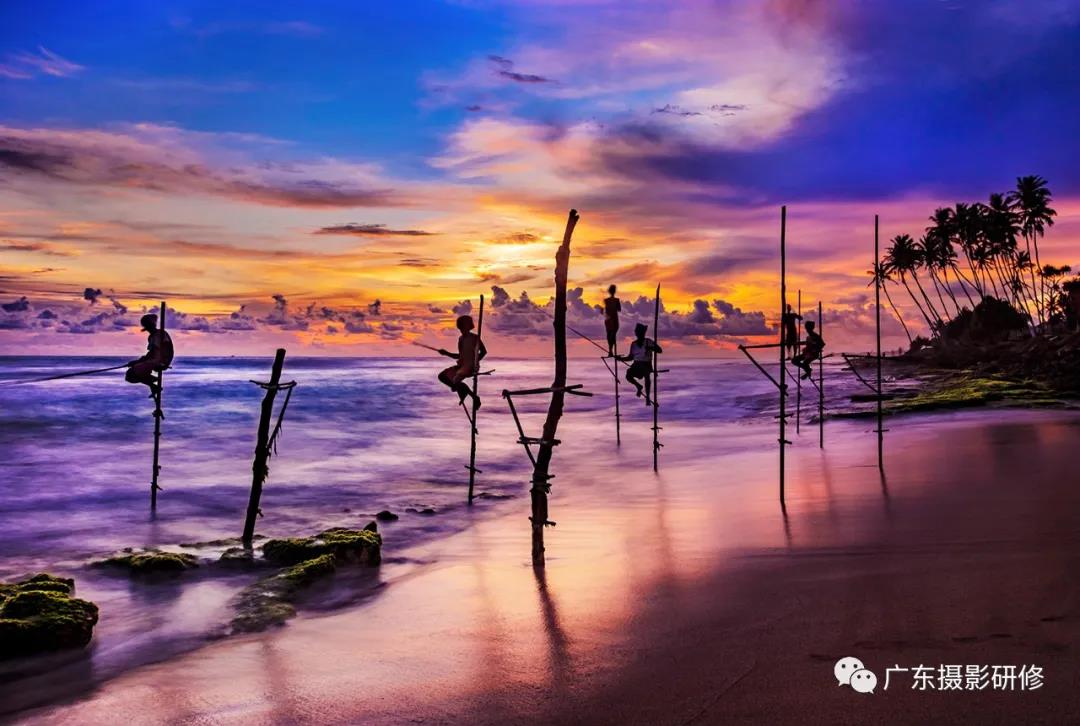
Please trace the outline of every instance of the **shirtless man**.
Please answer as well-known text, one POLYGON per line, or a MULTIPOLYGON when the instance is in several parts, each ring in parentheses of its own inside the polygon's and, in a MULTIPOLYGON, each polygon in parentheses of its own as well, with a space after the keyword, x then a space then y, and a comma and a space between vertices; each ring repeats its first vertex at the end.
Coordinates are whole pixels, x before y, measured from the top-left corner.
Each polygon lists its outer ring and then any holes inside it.
POLYGON ((129 362, 125 378, 130 383, 140 383, 148 386, 152 397, 156 397, 161 390, 154 374, 169 368, 173 360, 174 354, 173 342, 167 332, 157 328, 157 316, 151 313, 142 316, 140 321, 143 329, 148 333, 147 353, 140 358, 129 362))
POLYGON ((444 349, 438 349, 439 354, 455 359, 458 363, 440 372, 438 380, 460 395, 459 399, 463 406, 467 396, 471 396, 477 410, 482 405, 479 396, 469 388, 465 381, 477 371, 480 362, 487 354, 486 348, 478 336, 471 331, 475 328, 472 316, 464 315, 457 318, 456 325, 461 334, 458 343, 458 353, 453 353, 444 349))
POLYGON ((621 361, 630 362, 625 379, 635 387, 637 396, 640 397, 644 394, 646 405, 652 405, 651 396, 651 376, 653 371, 652 358, 654 352, 658 354, 663 353, 662 348, 653 340, 644 336, 647 331, 647 325, 639 323, 635 326, 636 339, 630 344, 629 355, 617 357, 621 361), (638 381, 644 379, 644 388, 638 381))

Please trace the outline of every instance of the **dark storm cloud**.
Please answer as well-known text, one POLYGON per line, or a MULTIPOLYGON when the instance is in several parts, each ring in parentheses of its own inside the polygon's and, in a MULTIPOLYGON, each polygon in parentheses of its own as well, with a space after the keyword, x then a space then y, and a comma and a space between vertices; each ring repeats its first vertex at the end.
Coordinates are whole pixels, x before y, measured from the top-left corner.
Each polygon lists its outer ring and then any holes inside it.
POLYGON ((424 230, 408 229, 397 229, 389 228, 382 224, 362 224, 351 223, 340 225, 323 227, 313 232, 313 234, 324 235, 384 236, 429 236, 435 234, 424 230))

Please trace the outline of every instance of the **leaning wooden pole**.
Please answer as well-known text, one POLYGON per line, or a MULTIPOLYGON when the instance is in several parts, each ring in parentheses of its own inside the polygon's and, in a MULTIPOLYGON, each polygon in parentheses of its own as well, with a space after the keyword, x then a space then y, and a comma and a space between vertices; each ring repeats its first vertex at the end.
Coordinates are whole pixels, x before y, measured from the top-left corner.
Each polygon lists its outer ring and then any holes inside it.
POLYGON ((279 387, 286 351, 285 349, 277 349, 269 383, 265 387, 265 392, 257 434, 255 451, 252 468, 253 477, 242 540, 245 547, 250 547, 253 540, 256 517, 261 514, 260 507, 262 487, 268 473, 268 469, 270 429, 274 403, 279 387))
MULTIPOLYGON (((824 448, 824 376, 823 372, 824 362, 824 355, 820 355, 819 358, 818 412, 819 432, 819 448, 824 448)), ((818 319, 817 323, 819 335, 823 335, 823 312, 822 301, 818 302, 818 319)))
POLYGON ((476 463, 477 437, 477 416, 478 410, 477 405, 480 356, 482 337, 484 302, 484 295, 480 294, 480 300, 477 330, 477 342, 474 363, 473 388, 472 413, 470 418, 471 432, 469 475, 468 503, 472 505, 474 497, 474 488, 475 476, 477 472, 476 463))
MULTIPOLYGON (((162 403, 164 370, 160 370, 158 374, 157 384, 158 388, 156 396, 154 397, 155 405, 154 417, 155 421, 153 455, 151 490, 151 512, 156 511, 157 499, 157 493, 160 488, 159 483, 159 476, 161 468, 159 464, 160 441, 161 435, 161 422, 163 418, 162 403)), ((163 300, 160 304, 159 327, 163 340, 166 327, 166 304, 163 300)))
POLYGON ((544 546, 543 537, 544 527, 553 524, 548 517, 548 495, 550 491, 550 464, 556 440, 557 429, 564 407, 567 367, 566 321, 567 308, 566 297, 571 238, 579 217, 577 211, 572 209, 569 213, 563 240, 556 254, 555 279, 555 306, 553 318, 555 371, 552 385, 553 391, 536 457, 532 479, 531 493, 532 553, 534 565, 542 565, 544 561, 544 546))
MULTIPOLYGON (((658 433, 660 429, 658 418, 659 403, 658 398, 659 364, 659 354, 654 346, 652 359, 653 377, 652 394, 653 424, 652 428, 653 434, 653 466, 654 472, 658 472, 658 453, 661 446, 658 439, 658 433)), ((653 340, 657 347, 659 346, 659 334, 658 330, 661 301, 660 296, 660 283, 657 284, 654 308, 653 340)))
POLYGON ((786 206, 781 206, 780 254, 781 262, 780 327, 779 366, 780 366, 779 385, 779 495, 782 510, 785 506, 785 464, 786 428, 786 393, 787 389, 784 338, 784 316, 787 310, 786 303, 786 206))
POLYGON ((884 472, 883 459, 883 404, 881 334, 880 296, 881 278, 877 273, 879 262, 879 217, 875 214, 874 227, 874 261, 875 297, 876 337, 876 357, 877 365, 876 369, 877 425, 878 461, 879 471, 884 472))

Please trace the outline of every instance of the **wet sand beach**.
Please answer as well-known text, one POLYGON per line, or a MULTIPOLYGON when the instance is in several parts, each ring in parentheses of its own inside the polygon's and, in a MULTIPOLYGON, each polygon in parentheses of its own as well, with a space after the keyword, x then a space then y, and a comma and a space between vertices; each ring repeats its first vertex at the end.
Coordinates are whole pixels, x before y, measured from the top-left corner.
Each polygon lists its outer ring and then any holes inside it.
POLYGON ((72 701, 20 714, 19 723, 923 723, 1063 723, 1080 710, 1080 664, 1076 658, 1080 513, 1075 466, 1080 417, 1065 412, 987 412, 898 418, 889 421, 886 480, 878 476, 868 422, 830 422, 824 452, 807 431, 789 451, 787 517, 776 502, 776 452, 759 444, 776 432, 766 425, 668 425, 659 477, 648 470, 646 431, 631 430, 620 451, 569 443, 556 453, 552 516, 559 524, 547 533, 547 565, 539 570, 530 565, 525 501, 443 540, 413 546, 385 573, 386 589, 366 604, 322 616, 309 613, 274 632, 222 641, 168 661, 133 670, 72 701), (913 690, 911 672, 894 673, 886 691, 885 669, 947 666, 1035 665, 1044 670, 1038 690, 929 691, 913 690), (842 656, 856 656, 879 677, 877 692, 863 695, 836 683, 832 664, 842 656))

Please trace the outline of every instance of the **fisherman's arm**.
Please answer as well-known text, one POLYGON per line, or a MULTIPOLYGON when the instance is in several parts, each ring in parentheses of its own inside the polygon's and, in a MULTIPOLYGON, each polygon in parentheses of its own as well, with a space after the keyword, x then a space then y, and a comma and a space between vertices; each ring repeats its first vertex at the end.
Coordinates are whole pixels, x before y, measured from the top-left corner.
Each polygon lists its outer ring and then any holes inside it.
POLYGON ((457 360, 459 359, 459 355, 451 352, 445 349, 440 348, 437 352, 441 355, 457 360))
POLYGON ((486 357, 487 353, 487 349, 482 340, 479 340, 479 351, 478 360, 482 360, 486 357))

